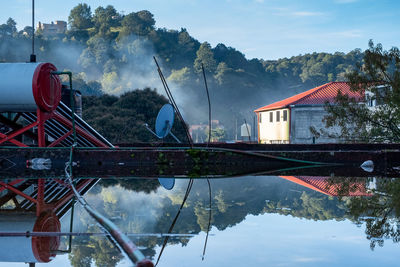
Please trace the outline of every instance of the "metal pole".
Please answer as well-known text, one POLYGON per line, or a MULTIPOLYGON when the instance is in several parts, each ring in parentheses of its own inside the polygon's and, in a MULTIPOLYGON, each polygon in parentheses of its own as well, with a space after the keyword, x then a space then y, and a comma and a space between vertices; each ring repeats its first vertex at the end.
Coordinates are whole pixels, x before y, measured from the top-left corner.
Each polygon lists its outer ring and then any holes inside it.
POLYGON ((209 134, 208 139, 207 146, 208 148, 211 138, 212 127, 211 112, 211 106, 209 94, 207 82, 205 74, 205 72, 204 68, 203 63, 201 65, 202 69, 203 77, 205 85, 207 95, 208 103, 209 122, 209 134))
POLYGON ((34 17, 35 16, 34 9, 35 5, 34 4, 34 0, 32 0, 32 53, 30 57, 30 62, 36 62, 36 56, 34 52, 34 47, 35 31, 35 27, 34 22, 35 24, 34 17))
POLYGON ((255 132, 256 126, 255 128, 256 124, 256 118, 253 114, 253 141, 256 141, 256 130, 255 132))

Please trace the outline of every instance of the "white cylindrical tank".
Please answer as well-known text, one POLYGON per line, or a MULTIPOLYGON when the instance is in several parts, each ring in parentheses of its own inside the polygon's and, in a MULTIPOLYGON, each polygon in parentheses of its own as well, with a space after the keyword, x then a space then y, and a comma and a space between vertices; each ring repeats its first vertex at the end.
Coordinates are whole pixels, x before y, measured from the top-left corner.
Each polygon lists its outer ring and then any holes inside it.
POLYGON ((56 109, 61 99, 61 81, 57 75, 52 75, 51 72, 56 71, 56 67, 50 63, 0 63, 0 112, 31 112, 36 111, 38 107, 43 111, 49 112, 56 109))
POLYGON ((240 129, 241 131, 241 137, 250 137, 251 135, 251 128, 250 124, 245 123, 243 124, 242 124, 240 129))
MULTIPOLYGON (((48 262, 55 256, 54 251, 58 249, 59 243, 59 237, 17 237, 0 237, 0 262, 48 262)), ((60 224, 58 218, 53 214, 46 213, 36 218, 35 214, 27 213, 20 214, 1 214, 0 219, 0 231, 3 233, 8 233, 45 232, 60 232, 60 224)))

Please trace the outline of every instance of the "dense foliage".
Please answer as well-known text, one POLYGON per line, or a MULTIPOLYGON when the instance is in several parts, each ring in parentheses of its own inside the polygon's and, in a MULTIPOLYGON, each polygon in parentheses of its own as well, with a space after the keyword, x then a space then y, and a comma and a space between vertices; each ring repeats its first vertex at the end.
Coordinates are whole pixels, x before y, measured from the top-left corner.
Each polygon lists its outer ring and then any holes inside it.
MULTIPOLYGON (((173 94, 182 108, 186 120, 191 124, 207 123, 208 115, 207 100, 201 70, 201 63, 205 67, 210 93, 214 120, 219 120, 225 129, 225 139, 234 139, 235 125, 242 125, 245 119, 249 122, 253 121, 253 110, 259 107, 330 81, 344 80, 345 74, 354 69, 357 62, 362 59, 363 54, 357 49, 348 53, 314 53, 276 60, 248 59, 239 51, 222 43, 213 47, 207 42, 201 43, 190 35, 186 29, 174 30, 154 27, 156 22, 153 14, 145 10, 130 13, 125 15, 117 11, 113 6, 97 7, 94 11, 86 4, 79 4, 70 11, 68 19, 69 26, 67 32, 50 35, 40 31, 36 31, 36 52, 38 60, 52 62, 60 69, 68 69, 74 72, 76 88, 81 90, 84 94, 97 95, 103 94, 120 95, 138 88, 155 88, 162 90, 152 56, 158 57, 173 94)), ((31 26, 17 32, 15 20, 10 18, 5 24, 0 25, 0 61, 5 62, 27 61, 31 50, 31 26)))
MULTIPOLYGON (((218 179, 211 181, 212 211, 211 225, 221 231, 232 227, 244 221, 248 215, 277 214, 312 220, 342 220, 347 217, 345 204, 337 199, 319 193, 276 177, 245 177, 228 180, 222 180, 218 179)), ((98 211, 115 221, 123 232, 134 233, 164 233, 169 229, 180 206, 186 189, 187 181, 178 181, 173 191, 167 191, 160 188, 154 193, 149 193, 148 187, 149 179, 141 180, 125 180, 121 186, 96 186, 86 197, 98 211), (143 193, 137 193, 139 187, 143 188, 143 193), (129 186, 131 182, 136 188, 129 186), (140 186, 142 182, 144 186, 140 186)), ((196 180, 186 203, 176 223, 173 233, 184 234, 190 233, 195 234, 207 231, 209 218, 209 194, 206 180, 196 180)), ((91 266, 87 263, 93 261, 96 266, 115 266, 117 262, 121 260, 119 252, 103 238, 97 237, 93 237, 89 239, 75 238, 72 252, 69 256, 72 266, 91 266)), ((133 240, 139 245, 146 248, 145 255, 153 258, 156 254, 156 247, 162 245, 164 238, 144 237, 133 240)), ((75 218, 79 218, 78 226, 89 232, 96 232, 96 226, 87 222, 92 220, 82 209, 75 218)), ((168 244, 186 244, 190 241, 190 237, 176 237, 169 239, 168 244)))
POLYGON ((384 51, 381 44, 374 45, 371 40, 369 44, 369 49, 364 52, 363 64, 359 64, 358 68, 346 75, 353 91, 356 91, 365 96, 361 105, 359 100, 353 99, 339 93, 335 103, 325 106, 329 114, 325 119, 327 127, 336 126, 340 126, 341 129, 340 136, 347 140, 361 140, 367 142, 400 142, 400 53, 398 48, 394 47, 388 51, 384 51))
MULTIPOLYGON (((146 129, 144 125, 148 124, 150 128, 154 130, 156 117, 158 112, 163 105, 167 103, 167 99, 159 94, 154 90, 148 88, 141 90, 136 90, 125 93, 118 97, 105 94, 101 96, 87 96, 83 98, 83 118, 92 126, 106 137, 113 144, 123 143, 146 142, 156 142, 159 140, 146 129)), ((180 123, 177 119, 172 130, 175 135, 181 140, 185 141, 185 131, 180 123)), ((176 142, 169 135, 164 141, 169 141, 176 142)))

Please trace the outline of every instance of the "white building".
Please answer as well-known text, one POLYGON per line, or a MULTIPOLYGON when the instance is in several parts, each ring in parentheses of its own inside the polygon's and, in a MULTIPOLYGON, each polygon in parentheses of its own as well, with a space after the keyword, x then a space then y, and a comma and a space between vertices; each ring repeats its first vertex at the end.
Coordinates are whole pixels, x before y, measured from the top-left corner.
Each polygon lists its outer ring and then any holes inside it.
MULTIPOLYGON (((327 113, 324 108, 326 102, 332 103, 339 90, 343 94, 359 99, 363 97, 358 93, 352 92, 348 83, 344 82, 331 82, 320 86, 288 98, 260 108, 254 111, 257 115, 258 119, 258 143, 330 143, 339 141, 327 135, 315 136, 310 129, 312 127, 318 130, 326 127, 322 119, 327 113)), ((330 133, 336 132, 339 129, 330 129, 330 133)))
POLYGON ((50 24, 38 22, 38 24, 36 30, 41 30, 44 36, 45 35, 54 35, 62 33, 65 33, 67 29, 67 22, 65 21, 60 21, 56 20, 55 22, 51 22, 50 24))

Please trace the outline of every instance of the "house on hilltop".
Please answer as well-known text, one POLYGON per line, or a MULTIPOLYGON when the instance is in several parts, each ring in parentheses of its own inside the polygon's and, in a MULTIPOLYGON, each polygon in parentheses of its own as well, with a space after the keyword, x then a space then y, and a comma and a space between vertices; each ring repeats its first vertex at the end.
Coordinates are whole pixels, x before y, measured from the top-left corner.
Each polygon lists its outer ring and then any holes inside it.
POLYGON ((65 33, 67 29, 67 22, 65 21, 60 21, 56 20, 55 22, 51 22, 50 24, 38 22, 38 24, 36 30, 41 30, 43 34, 43 35, 47 36, 48 35, 54 35, 62 33, 65 33))
MULTIPOLYGON (((254 111, 257 115, 258 121, 258 142, 267 144, 276 143, 330 143, 339 141, 327 135, 316 136, 310 131, 310 127, 317 129, 326 128, 322 120, 327 113, 324 108, 326 102, 333 103, 338 91, 349 96, 358 99, 363 99, 363 96, 350 90, 350 85, 345 82, 331 82, 293 96, 257 109, 254 111)), ((333 133, 339 130, 332 128, 328 133, 333 133)))

